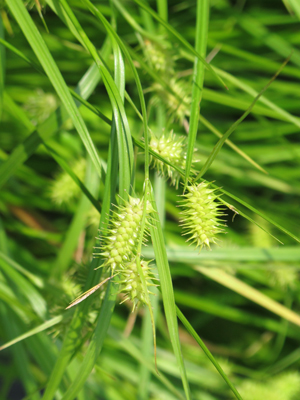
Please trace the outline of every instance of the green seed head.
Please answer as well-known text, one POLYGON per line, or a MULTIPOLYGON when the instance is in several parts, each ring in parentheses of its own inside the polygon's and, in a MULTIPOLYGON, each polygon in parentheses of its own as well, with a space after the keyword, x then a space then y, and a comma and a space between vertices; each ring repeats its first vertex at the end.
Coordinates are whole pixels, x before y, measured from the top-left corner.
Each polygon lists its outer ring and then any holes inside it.
MULTIPOLYGON (((124 203, 124 205, 117 207, 117 211, 113 211, 113 216, 107 235, 103 239, 103 243, 101 247, 101 253, 96 253, 93 255, 100 255, 106 259, 102 265, 104 267, 111 267, 113 272, 117 267, 120 268, 122 264, 129 262, 135 255, 136 249, 140 238, 141 230, 141 224, 144 206, 144 201, 140 199, 129 196, 129 200, 124 203)), ((150 203, 148 203, 146 209, 147 214, 151 213, 153 209, 150 203)))
MULTIPOLYGON (((159 138, 153 135, 150 142, 150 148, 168 161, 172 164, 179 168, 184 169, 185 168, 186 156, 185 146, 184 142, 185 138, 183 137, 177 137, 172 130, 169 134, 164 134, 159 138)), ((161 161, 153 157, 151 159, 153 165, 162 176, 167 176, 171 180, 172 184, 178 188, 180 178, 180 174, 170 166, 165 164, 161 161)))
POLYGON ((210 247, 210 243, 216 243, 216 235, 224 231, 221 227, 225 225, 220 218, 223 214, 215 200, 217 197, 214 189, 210 189, 208 183, 202 182, 197 186, 195 185, 187 187, 188 192, 182 196, 185 198, 182 205, 185 209, 180 213, 183 217, 181 221, 185 234, 190 236, 188 240, 196 244, 196 247, 200 247, 200 249, 204 246, 210 247))
POLYGON ((277 375, 268 379, 262 381, 252 380, 245 379, 242 383, 238 388, 244 400, 263 400, 267 399, 278 400, 292 400, 299 399, 300 393, 300 374, 296 371, 289 371, 277 375))
POLYGON ((161 74, 165 75, 166 79, 175 74, 174 73, 175 61, 174 56, 170 49, 165 46, 167 45, 161 45, 156 42, 153 42, 149 40, 145 40, 144 45, 144 52, 147 60, 152 66, 155 70, 161 74))
POLYGON ((57 97, 51 93, 46 93, 41 89, 37 89, 34 95, 30 96, 27 100, 28 101, 24 104, 24 108, 27 112, 33 123, 36 125, 41 123, 53 113, 59 105, 57 97))
MULTIPOLYGON (((64 204, 69 204, 80 195, 81 191, 79 187, 70 176, 64 171, 57 175, 51 186, 50 191, 50 196, 53 202, 60 206, 64 204)), ((78 178, 83 181, 84 179, 86 167, 86 159, 81 158, 73 164, 72 169, 73 171, 78 178)))
MULTIPOLYGON (((120 279, 119 283, 120 287, 119 292, 125 294, 125 298, 123 302, 130 300, 133 304, 132 312, 138 307, 140 303, 148 305, 147 297, 148 297, 144 290, 141 278, 139 274, 137 264, 135 260, 130 261, 130 262, 123 264, 123 268, 118 271, 120 274, 120 279)), ((151 268, 149 267, 149 263, 141 259, 141 267, 147 287, 148 295, 153 294, 148 288, 151 286, 158 286, 151 282, 154 278, 151 272, 151 268)))
POLYGON ((177 78, 171 78, 168 83, 173 92, 177 95, 176 96, 158 83, 153 83, 152 89, 156 94, 153 99, 153 103, 155 104, 161 101, 165 103, 169 114, 173 120, 177 120, 181 124, 186 117, 189 116, 190 110, 189 112, 191 101, 191 90, 189 86, 186 81, 182 80, 179 81, 177 78))

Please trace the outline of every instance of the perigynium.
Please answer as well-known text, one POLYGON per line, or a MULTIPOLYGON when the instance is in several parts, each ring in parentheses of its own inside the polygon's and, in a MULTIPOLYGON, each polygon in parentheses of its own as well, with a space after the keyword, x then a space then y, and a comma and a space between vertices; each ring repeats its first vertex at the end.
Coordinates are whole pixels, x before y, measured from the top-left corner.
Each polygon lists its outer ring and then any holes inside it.
POLYGON ((23 107, 27 112, 32 121, 33 124, 37 125, 43 122, 47 118, 55 111, 59 104, 57 97, 51 93, 46 93, 41 89, 37 89, 34 94, 29 97, 23 107))
POLYGON ((298 372, 294 371, 289 371, 276 375, 269 379, 264 379, 263 381, 245 380, 242 383, 239 388, 239 391, 243 397, 244 400, 264 400, 268 399, 277 400, 295 400, 299 398, 300 394, 300 376, 298 372))
POLYGON ((172 89, 172 92, 168 90, 162 86, 158 83, 154 83, 151 89, 155 94, 153 97, 152 102, 155 106, 159 102, 163 102, 166 106, 169 115, 172 122, 178 121, 181 126, 184 119, 188 116, 190 112, 189 108, 191 103, 191 91, 189 86, 187 82, 183 79, 179 80, 177 77, 173 77, 167 82, 168 86, 172 89))
MULTIPOLYGON (((98 238, 101 242, 99 247, 95 247, 101 251, 93 254, 95 256, 101 256, 104 261, 101 267, 109 267, 113 273, 117 267, 122 268, 123 263, 126 263, 132 260, 136 255, 136 251, 139 241, 141 233, 141 224, 144 207, 144 200, 142 199, 132 197, 128 194, 128 201, 124 201, 124 205, 114 207, 118 210, 112 212, 112 219, 105 235, 98 238)), ((147 203, 146 209, 147 217, 153 210, 151 204, 147 203)), ((146 240, 147 228, 144 233, 143 242, 146 240)), ((146 225, 149 224, 148 218, 146 218, 146 225)))
MULTIPOLYGON (((184 136, 179 137, 172 132, 165 133, 159 138, 154 134, 152 134, 149 146, 150 148, 164 158, 169 162, 179 168, 184 169, 186 161, 185 138, 184 136)), ((163 176, 167 176, 171 181, 172 185, 176 186, 176 190, 179 184, 180 176, 179 172, 170 166, 164 163, 160 160, 154 157, 151 157, 152 164, 159 174, 163 176)))
MULTIPOLYGON (((104 262, 100 267, 104 267, 108 276, 100 283, 81 295, 70 304, 68 308, 72 307, 82 301, 93 293, 114 277, 118 276, 114 283, 118 286, 118 293, 125 293, 125 299, 122 301, 131 300, 133 304, 132 312, 136 310, 140 304, 145 304, 151 308, 149 301, 149 294, 153 294, 149 289, 150 286, 157 286, 152 280, 157 280, 152 273, 148 263, 144 260, 140 260, 140 270, 137 264, 137 250, 141 234, 141 225, 144 209, 144 198, 140 199, 128 195, 128 200, 123 202, 123 205, 115 206, 117 211, 112 211, 112 218, 105 235, 98 239, 101 241, 100 247, 95 247, 101 251, 93 256, 101 256, 104 262)), ((150 202, 147 202, 146 209, 146 228, 143 235, 143 242, 146 242, 147 228, 149 224, 149 214, 154 211, 150 202)))
POLYGON ((155 105, 160 102, 164 103, 170 116, 171 121, 179 121, 180 125, 189 114, 189 109, 191 101, 191 91, 188 82, 183 79, 178 79, 178 72, 176 69, 176 57, 174 50, 171 50, 164 40, 160 43, 154 42, 147 39, 143 43, 143 48, 145 56, 147 62, 165 83, 170 87, 172 91, 167 89, 156 81, 148 90, 154 93, 152 100, 152 103, 155 105))
MULTIPOLYGON (((50 190, 50 196, 53 202, 59 206, 71 204, 70 203, 74 200, 80 196, 81 190, 80 188, 67 172, 63 171, 56 175, 55 179, 52 184, 50 190)), ((80 158, 72 164, 72 169, 75 175, 83 182, 85 174, 86 168, 86 159, 80 158)))
POLYGON ((175 61, 174 54, 166 44, 167 42, 162 41, 161 44, 146 39, 143 43, 143 48, 146 60, 152 67, 155 71, 162 75, 167 79, 171 76, 173 76, 175 72, 175 61))
POLYGON ((220 217, 224 215, 217 202, 215 201, 218 196, 216 194, 216 189, 209 188, 209 183, 203 182, 198 185, 187 186, 187 192, 183 195, 184 199, 182 202, 183 211, 181 211, 182 219, 180 221, 184 231, 184 235, 188 235, 190 239, 186 240, 196 244, 196 247, 200 247, 200 251, 203 246, 207 246, 209 249, 211 243, 216 243, 216 235, 225 231, 221 228, 225 226, 224 222, 220 217))
POLYGON ((149 265, 150 261, 141 260, 140 264, 143 275, 146 283, 147 289, 148 294, 146 294, 143 285, 138 269, 136 259, 129 261, 129 263, 122 264, 122 268, 116 271, 120 273, 119 278, 119 293, 123 293, 125 297, 122 303, 129 300, 133 303, 132 312, 136 310, 140 303, 150 306, 148 302, 148 295, 153 293, 147 287, 156 286, 152 281, 158 279, 154 277, 149 265))

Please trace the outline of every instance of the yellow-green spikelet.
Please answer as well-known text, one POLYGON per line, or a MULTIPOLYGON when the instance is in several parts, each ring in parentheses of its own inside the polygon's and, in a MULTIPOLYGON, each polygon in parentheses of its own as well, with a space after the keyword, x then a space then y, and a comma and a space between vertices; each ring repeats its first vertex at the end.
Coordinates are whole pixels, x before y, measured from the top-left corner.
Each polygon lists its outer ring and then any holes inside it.
POLYGON ((185 232, 184 234, 190 236, 189 240, 196 244, 196 247, 200 247, 200 249, 204 246, 210 247, 210 243, 216 243, 216 235, 225 231, 220 227, 225 226, 222 219, 218 218, 223 215, 224 215, 215 199, 216 199, 215 189, 210 189, 208 183, 203 182, 198 185, 187 186, 188 192, 182 196, 185 198, 181 206, 185 209, 180 213, 183 217, 180 222, 185 232))
MULTIPOLYGON (((78 185, 65 171, 60 171, 62 172, 58 173, 54 181, 52 182, 49 193, 51 200, 59 206, 70 204, 80 195, 81 191, 80 187, 78 185)), ((86 168, 86 161, 84 158, 80 158, 71 164, 72 171, 79 179, 83 181, 84 179, 86 168)))
POLYGON ((153 68, 162 75, 168 79, 175 74, 175 60, 173 52, 163 44, 158 44, 157 42, 153 42, 147 39, 144 42, 144 54, 145 52, 147 62, 150 63, 153 68))
POLYGON ((160 84, 156 82, 152 86, 152 91, 155 93, 152 100, 154 105, 162 102, 165 104, 171 119, 171 121, 177 121, 181 124, 183 123, 184 119, 190 115, 190 105, 192 100, 190 95, 191 89, 186 81, 173 77, 169 80, 168 84, 173 92, 172 93, 164 87, 160 84), (173 93, 176 93, 176 97, 173 93))
MULTIPOLYGON (((179 168, 184 169, 186 161, 186 154, 184 140, 186 139, 183 137, 178 137, 171 131, 170 133, 164 134, 159 138, 158 138, 153 134, 150 141, 150 148, 164 158, 169 162, 179 168)), ((162 176, 166 176, 170 179, 172 184, 178 188, 178 184, 180 179, 180 174, 170 166, 165 164, 161 161, 153 157, 152 156, 151 161, 153 165, 156 169, 162 176)))
MULTIPOLYGON (((129 262, 134 256, 140 238, 141 230, 141 222, 143 214, 144 203, 143 199, 136 198, 129 196, 129 200, 125 202, 125 204, 117 207, 118 211, 113 211, 113 215, 111 223, 106 236, 98 239, 103 240, 103 244, 98 248, 102 251, 99 253, 95 253, 94 256, 101 255, 105 260, 101 267, 111 267, 112 271, 124 263, 129 262)), ((153 211, 152 206, 148 203, 146 209, 147 214, 153 211)), ((146 224, 148 223, 146 218, 146 224)))
MULTIPOLYGON (((136 260, 133 260, 128 263, 124 264, 122 269, 118 270, 120 274, 120 279, 119 283, 120 287, 119 292, 125 294, 125 298, 122 302, 130 300, 133 304, 132 312, 139 306, 140 302, 149 306, 147 298, 148 297, 144 290, 141 278, 139 274, 137 265, 136 260)), ((149 262, 142 260, 140 263, 144 277, 147 287, 148 294, 154 294, 148 288, 152 286, 157 286, 151 280, 158 280, 153 275, 149 266, 149 262)))

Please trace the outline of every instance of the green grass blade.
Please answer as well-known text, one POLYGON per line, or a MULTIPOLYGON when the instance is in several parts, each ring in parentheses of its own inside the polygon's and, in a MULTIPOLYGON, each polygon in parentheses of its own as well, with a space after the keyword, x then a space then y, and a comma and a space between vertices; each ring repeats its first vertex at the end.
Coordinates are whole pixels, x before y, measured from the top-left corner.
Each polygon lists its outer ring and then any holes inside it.
POLYGON ((36 275, 33 274, 26 269, 10 258, 3 252, 0 252, 0 258, 1 258, 13 268, 24 276, 33 283, 36 287, 40 288, 44 288, 44 283, 42 279, 36 275))
MULTIPOLYGON (((266 268, 266 263, 272 263, 272 268, 275 268, 277 262, 297 263, 292 267, 299 269, 298 263, 300 260, 300 248, 297 246, 289 246, 269 248, 255 248, 251 247, 229 248, 220 248, 216 247, 210 252, 205 252, 203 251, 198 254, 191 248, 184 246, 176 248, 166 247, 168 259, 171 262, 176 262, 188 264, 201 264, 201 262, 210 261, 214 261, 220 263, 220 269, 223 264, 225 269, 229 263, 222 264, 225 261, 234 263, 238 262, 238 264, 233 264, 231 268, 238 269, 256 269, 266 268), (242 264, 244 262, 254 262, 254 265, 242 264)), ((142 252, 147 258, 154 258, 154 250, 149 246, 142 252)), ((278 267, 279 269, 281 264, 280 263, 278 267)))
MULTIPOLYGON (((74 98, 91 111, 97 115, 105 122, 109 125, 111 125, 111 120, 104 115, 100 110, 92 105, 80 96, 77 92, 70 88, 68 88, 69 91, 74 98)), ((2 44, 17 55, 42 74, 46 75, 42 69, 32 60, 27 57, 24 53, 17 49, 6 41, 0 38, 0 43, 2 44)))
POLYGON ((230 275, 223 271, 217 268, 208 268, 197 266, 193 268, 206 276, 215 281, 256 303, 268 310, 293 323, 296 325, 300 326, 300 317, 296 313, 275 301, 239 279, 230 275))
POLYGON ((202 349, 208 358, 215 367, 219 373, 225 381, 234 394, 237 399, 239 400, 243 400, 237 390, 228 378, 227 376, 224 372, 219 364, 208 349, 204 343, 198 335, 192 326, 183 314, 180 309, 176 306, 176 312, 178 317, 181 321, 187 330, 196 341, 202 349))
MULTIPOLYGON (((124 351, 129 354, 150 371, 154 374, 156 373, 155 369, 152 363, 149 362, 147 358, 146 359, 140 350, 135 346, 133 344, 131 340, 123 338, 115 329, 111 328, 109 330, 109 335, 116 341, 116 346, 120 347, 124 351)), ((175 387, 170 380, 168 380, 164 374, 160 373, 159 375, 156 374, 157 379, 161 381, 164 386, 168 387, 171 392, 176 396, 176 399, 184 400, 185 398, 175 387)), ((149 399, 149 395, 145 398, 149 399)), ((151 329, 151 323, 150 325, 150 331, 151 329)), ((137 399, 140 400, 140 398, 137 399)))
POLYGON ((54 326, 58 324, 63 320, 63 316, 61 315, 55 317, 36 327, 25 333, 6 343, 0 347, 0 351, 5 349, 18 343, 26 339, 46 330, 49 328, 54 326))
MULTIPOLYGON (((128 50, 119 37, 113 29, 109 23, 97 8, 88 0, 81 0, 86 4, 89 9, 103 24, 108 33, 115 39, 123 52, 132 70, 137 87, 142 110, 143 120, 144 133, 145 145, 145 179, 147 183, 149 175, 149 161, 148 138, 148 134, 147 115, 145 101, 141 84, 140 79, 134 64, 128 50)), ((147 195, 147 189, 146 191, 146 197, 147 195)))
POLYGON ((281 65, 280 69, 276 73, 271 79, 258 94, 245 112, 225 133, 215 146, 210 156, 209 156, 201 170, 194 180, 195 182, 201 178, 208 169, 216 157, 225 142, 231 134, 244 119, 249 115, 252 110, 254 106, 261 96, 267 89, 280 73, 288 61, 288 59, 281 65))
POLYGON ((8 286, 8 282, 6 279, 0 282, 0 297, 1 301, 7 305, 15 314, 19 319, 25 323, 28 323, 30 319, 35 319, 36 315, 34 311, 31 311, 31 307, 24 303, 24 299, 18 299, 15 292, 8 286))
POLYGON ((33 285, 26 279, 21 275, 18 270, 24 271, 25 269, 23 267, 19 267, 16 263, 7 256, 0 251, 0 268, 11 281, 16 285, 18 289, 27 299, 29 303, 40 318, 45 318, 46 312, 47 312, 46 303, 44 299, 33 285))
POLYGON ((76 377, 62 398, 62 400, 74 400, 82 388, 86 380, 94 367, 101 350, 110 322, 111 318, 115 305, 117 293, 112 294, 110 286, 111 286, 111 282, 109 282, 107 289, 105 298, 101 308, 99 317, 97 323, 93 336, 90 342, 83 361, 78 372, 76 377))
MULTIPOLYGON (((196 296, 186 292, 176 291, 175 296, 176 304, 180 304, 191 309, 197 310, 233 322, 250 327, 252 326, 260 329, 278 333, 282 333, 282 326, 281 321, 274 320, 273 318, 266 318, 266 316, 260 316, 255 313, 251 313, 233 306, 222 304, 217 300, 208 299, 200 296, 196 296)), ((298 338, 299 327, 291 329, 287 332, 287 336, 293 338, 298 338)))
MULTIPOLYGON (((275 104, 264 96, 260 96, 259 101, 275 112, 276 112, 278 116, 277 118, 293 123, 295 126, 300 127, 300 121, 299 117, 296 117, 275 104)), ((256 97, 258 93, 252 88, 248 85, 230 74, 217 68, 214 69, 225 79, 236 86, 236 87, 240 88, 247 93, 248 93, 254 97, 256 97)), ((282 71, 286 70, 284 68, 282 71)))
MULTIPOLYGON (((18 167, 24 163, 36 150, 41 143, 46 142, 60 129, 62 125, 69 117, 69 116, 64 107, 59 107, 48 119, 36 128, 36 130, 27 137, 24 142, 17 146, 15 148, 7 160, 0 165, 0 188, 4 185, 7 180, 14 174, 18 167)), ((88 98, 93 91, 100 79, 99 73, 96 65, 93 65, 82 78, 78 84, 76 91, 84 98, 88 98)), ((107 45, 103 49, 103 56, 106 57, 109 49, 107 45)))
MULTIPOLYGON (((150 229, 155 255, 156 262, 158 269, 160 280, 160 285, 162 293, 164 307, 170 338, 180 371, 182 382, 187 400, 191 398, 189 385, 184 364, 178 332, 178 326, 176 314, 175 302, 172 281, 165 247, 164 243, 164 239, 160 223, 158 219, 158 214, 154 216, 151 228, 150 229)), ((156 207, 154 200, 153 193, 151 193, 151 199, 155 210, 156 207)))
MULTIPOLYGON (((170 32, 187 48, 208 68, 219 82, 226 88, 226 86, 222 80, 213 70, 210 64, 208 64, 204 58, 193 48, 183 36, 179 34, 177 30, 176 30, 170 25, 162 19, 149 7, 143 2, 139 0, 134 0, 140 7, 146 11, 163 26, 170 32)), ((117 0, 113 0, 119 10, 122 12, 122 8, 120 6, 120 2, 117 0)))
MULTIPOLYGON (((272 219, 265 214, 261 212, 260 211, 241 199, 223 189, 220 189, 222 193, 226 194, 228 196, 244 206, 250 210, 257 214, 264 219, 289 236, 299 243, 300 243, 300 239, 295 235, 282 226, 272 219)), ((243 214, 241 210, 237 209, 238 213, 242 215, 253 222, 254 222, 251 218, 244 213, 243 214)))
MULTIPOLYGON (((160 83, 162 87, 174 96, 180 103, 182 100, 177 93, 173 91, 172 87, 169 86, 167 82, 166 82, 155 72, 149 67, 147 63, 144 62, 142 58, 137 55, 131 48, 127 46, 128 51, 132 56, 139 64, 142 70, 147 72, 156 82, 160 83)), ((230 141, 227 138, 225 142, 227 144, 256 168, 266 173, 266 171, 252 159, 230 141)), ((201 123, 202 123, 211 131, 217 136, 220 137, 222 136, 221 132, 217 129, 206 119, 201 115, 199 115, 199 119, 201 123)), ((190 106, 187 103, 186 106, 190 106)), ((151 152, 150 148, 149 150, 150 154, 151 152)), ((139 115, 137 111, 135 112, 139 115)), ((248 107, 248 102, 247 105, 248 107)))
MULTIPOLYGON (((280 63, 272 60, 269 58, 261 56, 257 54, 254 54, 249 51, 232 46, 226 43, 221 43, 221 51, 227 54, 232 55, 240 59, 251 63, 252 67, 260 68, 258 69, 269 72, 276 70, 280 67, 280 63)), ((295 67, 291 66, 287 66, 282 72, 282 76, 287 76, 299 78, 300 76, 300 71, 295 67)), ((208 42, 211 47, 215 47, 219 45, 215 40, 209 38, 209 42, 208 42)))
POLYGON ((100 177, 101 174, 101 163, 97 154, 97 152, 91 139, 89 133, 81 116, 78 112, 77 108, 69 92, 65 82, 45 43, 21 0, 10 0, 7 4, 18 23, 40 62, 67 111, 91 158, 100 177))
MULTIPOLYGON (((166 183, 162 177, 155 173, 154 191, 156 204, 162 228, 164 228, 165 220, 166 183)), ((152 353, 153 343, 152 330, 150 314, 146 312, 143 317, 142 332, 142 355, 145 360, 149 359, 152 353)), ((138 397, 139 400, 147 400, 149 396, 151 380, 151 373, 149 368, 145 364, 141 364, 139 374, 138 397)), ((156 112, 157 129, 162 130, 165 125, 166 119, 164 107, 161 103, 156 112)), ((157 288, 155 288, 151 291, 156 294, 151 299, 151 304, 153 308, 154 320, 156 324, 159 307, 159 292, 157 288)), ((143 254, 144 256, 144 249, 143 254)))
MULTIPOLYGON (((110 290, 111 284, 109 284, 106 294, 105 300, 101 308, 96 328, 85 357, 80 367, 78 374, 65 394, 64 398, 73 398, 77 396, 94 366, 94 364, 101 350, 102 346, 114 307, 115 303, 115 295, 111 295, 110 290)), ((68 332, 65 337, 61 353, 57 360, 42 400, 51 400, 64 374, 66 368, 77 346, 76 342, 80 340, 80 326, 86 317, 87 312, 91 299, 87 298, 84 302, 80 303, 77 307, 68 332), (76 336, 76 341, 73 340, 76 336)), ((114 119, 111 132, 111 140, 108 158, 106 179, 105 182, 105 191, 103 200, 101 217, 100 222, 100 232, 104 230, 108 223, 107 215, 110 214, 111 203, 115 203, 115 189, 117 181, 117 163, 118 152, 116 138, 116 119, 114 119)), ((99 259, 94 259, 91 263, 89 272, 84 290, 85 291, 89 289, 99 281, 101 275, 101 271, 95 272, 94 269, 99 266, 99 259)), ((121 93, 124 88, 117 88, 119 99, 121 93)), ((119 83, 124 81, 120 76, 119 83)), ((130 188, 129 186, 125 188, 129 192, 130 188)))
MULTIPOLYGON (((107 330, 110 324, 110 320, 114 309, 117 293, 111 294, 111 283, 109 283, 104 301, 102 305, 96 327, 85 356, 77 375, 63 397, 63 400, 70 400, 75 398, 82 388, 91 371, 93 369, 102 347, 104 339, 105 339, 107 330)), ((115 62, 115 78, 117 87, 123 97, 124 92, 125 81, 124 76, 125 72, 123 64, 123 60, 118 48, 114 44, 115 62)), ((129 184, 125 189, 129 192, 129 184)), ((117 118, 115 118, 116 124, 117 122, 117 118)), ((110 184, 108 180, 106 181, 110 184)), ((105 178, 109 179, 109 177, 105 178)))
POLYGON ((89 186, 91 190, 93 187, 93 185, 88 185, 89 181, 88 179, 85 184, 79 179, 68 164, 53 148, 45 143, 43 143, 45 147, 58 164, 72 179, 80 188, 82 192, 90 202, 99 212, 100 215, 101 211, 101 208, 99 203, 89 189, 89 186))
MULTIPOLYGON (((257 105, 252 109, 253 113, 257 113, 293 123, 295 126, 300 127, 300 119, 275 104, 264 96, 261 96, 258 103, 261 103, 267 106, 271 111, 268 110, 257 105)), ((247 108, 244 100, 240 99, 236 99, 227 95, 225 95, 206 89, 204 95, 205 99, 229 106, 231 106, 239 109, 243 109, 247 108)), ((216 67, 213 67, 216 72, 226 81, 227 81, 236 87, 241 89, 255 98, 257 96, 258 92, 252 88, 252 87, 233 75, 216 67)), ((275 69, 275 67, 278 71, 281 67, 281 65, 277 63, 272 63, 267 71, 271 71, 275 69)), ((193 57, 185 52, 183 52, 184 57, 192 62, 193 57)), ((286 66, 280 71, 281 75, 284 75, 284 72, 290 67, 286 66)), ((266 63, 270 60, 262 60, 262 62, 266 63)), ((222 49, 224 47, 222 44, 222 49)))
MULTIPOLYGON (((189 122, 189 127, 186 160, 184 189, 185 191, 189 179, 194 153, 195 144, 198 130, 198 125, 200 109, 200 104, 203 90, 204 72, 204 64, 195 56, 193 75, 192 97, 191 104, 191 110, 189 122)), ((201 55, 204 60, 206 56, 207 38, 208 34, 209 16, 209 0, 197 0, 196 23, 196 28, 195 51, 201 55)))
POLYGON ((290 10, 288 8, 288 11, 292 11, 291 10, 293 11, 300 21, 300 6, 299 2, 296 1, 298 0, 287 0, 283 2, 286 6, 288 4, 290 8, 290 10))
MULTIPOLYGON (((33 400, 39 400, 40 396, 38 392, 38 386, 35 378, 31 372, 30 361, 24 345, 21 343, 17 343, 12 349, 13 356, 15 368, 17 369, 19 379, 20 379, 28 396, 33 400)), ((7 337, 15 337, 19 335, 19 329, 17 321, 17 317, 11 312, 4 305, 0 303, 0 308, 4 330, 7 337)))
POLYGON ((116 124, 119 148, 120 184, 122 194, 127 187, 130 187, 132 177, 133 159, 133 151, 130 130, 123 103, 120 93, 108 70, 104 64, 97 51, 82 28, 79 22, 65 0, 57 1, 58 0, 53 0, 53 7, 59 16, 68 26, 82 44, 89 52, 95 61, 101 73, 112 106, 116 124))
MULTIPOLYGON (((5 81, 5 61, 6 59, 5 50, 4 46, 0 46, 0 120, 2 116, 3 104, 3 97, 5 81)), ((4 39, 4 28, 1 14, 0 16, 0 39, 4 39)))
MULTIPOLYGON (((90 192, 89 190, 74 173, 72 170, 64 160, 57 152, 44 142, 42 142, 51 155, 61 167, 65 171, 67 172, 74 181, 81 189, 82 191, 89 200, 94 207, 101 213, 101 210, 98 202, 90 192)), ((31 130, 35 128, 33 124, 30 121, 27 116, 22 109, 13 103, 10 97, 6 93, 5 99, 6 103, 12 103, 14 113, 20 121, 24 126, 31 130)), ((88 186, 93 187, 93 184, 88 186)))
POLYGON ((300 65, 300 52, 297 48, 293 47, 290 43, 281 36, 275 33, 271 33, 259 20, 252 17, 244 13, 238 20, 239 25, 247 32, 254 37, 260 39, 265 45, 273 50, 280 55, 285 58, 290 57, 292 63, 293 63, 299 67, 300 65))
MULTIPOLYGON (((266 170, 250 157, 243 151, 230 140, 226 138, 225 143, 248 162, 254 166, 257 169, 261 171, 266 174, 268 173, 266 170)), ((217 129, 205 118, 201 115, 199 117, 199 121, 203 123, 203 125, 207 127, 210 131, 220 138, 222 137, 222 133, 217 129)))
MULTIPOLYGON (((76 307, 74 315, 64 339, 59 356, 57 359, 49 380, 42 400, 52 400, 69 364, 70 360, 81 341, 81 326, 84 322, 87 316, 88 310, 92 300, 89 296, 85 301, 81 303, 76 307)), ((118 157, 116 141, 115 125, 113 121, 111 135, 111 143, 108 156, 107 169, 105 184, 105 190, 103 199, 102 210, 100 221, 100 234, 107 227, 108 223, 107 215, 110 214, 111 203, 115 203, 115 191, 117 179, 117 173, 118 157)), ((101 275, 101 269, 96 272, 93 270, 99 266, 99 260, 94 258, 91 263, 83 293, 99 282, 101 275)), ((102 317, 110 319, 110 312, 114 311, 112 305, 110 309, 106 309, 107 313, 102 317)), ((109 294, 107 294, 107 299, 106 304, 110 305, 109 299, 109 294)), ((76 385, 76 380, 74 379, 74 385, 76 385)), ((101 331, 101 327, 97 328, 101 331)), ((69 390, 72 390, 71 385, 69 390)))
MULTIPOLYGON (((157 0, 157 5, 158 15, 159 15, 161 19, 167 22, 168 20, 168 1, 166 0, 157 0)), ((149 15, 148 12, 147 14, 149 15)), ((164 27, 159 27, 162 28, 164 27)))
MULTIPOLYGON (((69 227, 64 241, 60 249, 55 263, 53 268, 51 272, 51 276, 59 279, 68 267, 72 258, 74 252, 77 246, 80 235, 84 230, 86 222, 88 212, 90 208, 90 199, 86 197, 86 193, 82 192, 81 198, 78 204, 76 212, 69 227)), ((85 179, 85 183, 88 189, 90 189, 94 195, 96 194, 99 186, 99 180, 97 176, 96 172, 92 165, 90 160, 88 159, 85 179)), ((97 208, 100 214, 99 204, 97 208)), ((97 201, 92 197, 95 201, 97 205, 97 201)))

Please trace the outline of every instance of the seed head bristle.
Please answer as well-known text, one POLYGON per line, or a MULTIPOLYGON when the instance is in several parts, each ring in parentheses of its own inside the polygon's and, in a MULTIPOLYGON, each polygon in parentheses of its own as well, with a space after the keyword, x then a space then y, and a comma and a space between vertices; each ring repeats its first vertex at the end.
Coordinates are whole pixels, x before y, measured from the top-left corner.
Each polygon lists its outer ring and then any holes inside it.
POLYGON ((220 217, 224 216, 221 208, 219 208, 219 204, 215 201, 217 197, 216 190, 209 188, 209 183, 203 182, 198 185, 187 186, 188 192, 182 196, 185 198, 180 206, 185 208, 181 213, 182 217, 180 221, 184 231, 184 235, 188 235, 190 236, 187 240, 201 249, 204 245, 209 248, 211 243, 216 243, 217 240, 216 235, 225 231, 221 228, 225 226, 224 221, 220 217))
MULTIPOLYGON (((94 254, 96 256, 102 256, 104 260, 102 267, 110 267, 113 272, 118 267, 134 258, 137 245, 140 238, 141 230, 141 224, 144 207, 144 200, 142 199, 132 197, 128 195, 128 201, 124 201, 122 206, 116 206, 112 213, 112 220, 104 236, 100 237, 100 251, 94 254)), ((146 211, 147 215, 152 212, 153 209, 150 203, 147 203, 146 211)), ((146 241, 147 228, 144 233, 143 241, 146 241)), ((146 218, 146 224, 148 223, 146 218)))
MULTIPOLYGON (((153 134, 150 141, 150 148, 176 167, 183 169, 185 168, 186 159, 185 142, 185 137, 178 137, 172 131, 168 133, 165 133, 159 138, 153 134)), ((166 176, 170 179, 172 184, 178 188, 180 177, 180 173, 170 166, 157 159, 158 158, 151 157, 151 161, 154 167, 158 172, 161 176, 166 176)))
POLYGON ((132 312, 134 312, 140 303, 145 304, 149 306, 147 299, 149 294, 154 294, 148 289, 152 286, 158 286, 151 281, 153 280, 157 280, 152 273, 149 265, 150 261, 148 262, 141 260, 140 264, 143 272, 145 281, 147 286, 148 295, 145 293, 141 278, 139 274, 136 260, 132 260, 129 262, 123 264, 121 269, 118 270, 120 277, 119 283, 120 287, 119 292, 125 294, 125 299, 121 302, 125 302, 126 300, 130 300, 133 304, 132 312))

